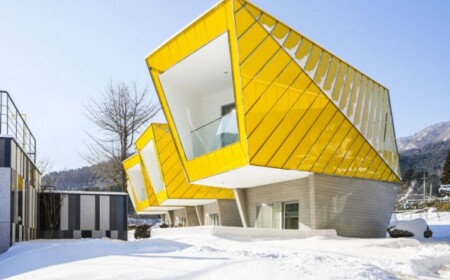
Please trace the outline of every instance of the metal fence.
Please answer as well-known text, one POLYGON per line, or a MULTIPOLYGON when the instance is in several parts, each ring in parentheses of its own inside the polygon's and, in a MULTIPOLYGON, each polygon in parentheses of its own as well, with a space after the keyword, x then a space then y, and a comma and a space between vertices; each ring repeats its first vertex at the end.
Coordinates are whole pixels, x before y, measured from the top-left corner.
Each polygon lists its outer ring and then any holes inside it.
POLYGON ((34 137, 26 123, 26 116, 20 113, 8 92, 0 90, 0 134, 7 135, 14 137, 16 141, 21 147, 28 155, 33 162, 36 162, 36 141, 34 137))

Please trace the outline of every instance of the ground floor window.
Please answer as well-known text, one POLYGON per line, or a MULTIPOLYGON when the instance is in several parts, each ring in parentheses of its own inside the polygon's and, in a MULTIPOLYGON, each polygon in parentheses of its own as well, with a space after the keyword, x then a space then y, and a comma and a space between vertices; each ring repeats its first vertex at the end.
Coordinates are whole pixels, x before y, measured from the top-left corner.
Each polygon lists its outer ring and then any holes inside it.
POLYGON ((297 202, 293 202, 291 203, 285 203, 284 206, 284 228, 287 229, 298 229, 299 215, 299 203, 297 202))
POLYGON ((219 220, 219 216, 216 212, 215 214, 211 214, 209 215, 210 217, 210 221, 211 225, 220 225, 219 220))
POLYGON ((283 227, 283 222, 282 218, 283 212, 282 203, 273 203, 272 206, 272 228, 278 229, 282 229, 283 227))
POLYGON ((255 227, 259 228, 290 229, 299 229, 299 202, 276 202, 278 203, 266 204, 261 204, 256 206, 256 218, 255 227))
POLYGON ((185 217, 176 217, 176 225, 179 227, 185 227, 187 225, 187 221, 185 217))

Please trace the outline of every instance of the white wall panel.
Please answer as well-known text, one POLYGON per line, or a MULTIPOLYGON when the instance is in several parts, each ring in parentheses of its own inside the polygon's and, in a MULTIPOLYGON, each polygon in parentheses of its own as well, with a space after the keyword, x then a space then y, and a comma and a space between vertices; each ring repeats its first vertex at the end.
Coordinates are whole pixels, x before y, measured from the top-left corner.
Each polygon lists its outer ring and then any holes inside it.
POLYGON ((83 230, 94 230, 95 228, 95 196, 93 195, 81 195, 80 198, 80 229, 83 230))
POLYGON ((110 224, 110 197, 108 196, 100 196, 100 230, 109 230, 110 224))

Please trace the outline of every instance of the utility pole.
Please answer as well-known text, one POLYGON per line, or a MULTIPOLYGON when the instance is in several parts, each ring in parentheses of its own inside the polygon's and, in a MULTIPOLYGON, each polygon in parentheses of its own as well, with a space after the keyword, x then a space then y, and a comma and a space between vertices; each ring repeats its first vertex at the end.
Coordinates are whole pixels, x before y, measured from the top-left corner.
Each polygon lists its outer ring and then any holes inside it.
POLYGON ((431 199, 432 195, 432 192, 433 186, 431 182, 430 187, 430 191, 429 196, 431 199))
POLYGON ((425 171, 423 174, 423 182, 424 194, 423 199, 427 198, 426 197, 426 180, 425 171))

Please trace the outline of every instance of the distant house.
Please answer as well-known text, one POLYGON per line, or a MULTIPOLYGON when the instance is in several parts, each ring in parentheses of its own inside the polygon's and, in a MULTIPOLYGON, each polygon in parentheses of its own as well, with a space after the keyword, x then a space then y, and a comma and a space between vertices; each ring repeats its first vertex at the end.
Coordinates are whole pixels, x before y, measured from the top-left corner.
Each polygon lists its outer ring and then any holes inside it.
POLYGON ((73 238, 96 237, 106 237, 127 240, 127 195, 123 193, 60 192, 56 191, 48 192, 41 192, 41 174, 36 165, 36 141, 25 120, 17 108, 8 92, 0 91, 0 253, 8 249, 13 243, 41 238, 73 238), (49 211, 44 206, 43 201, 50 196, 56 197, 57 210, 53 216, 54 225, 49 229, 44 218, 49 215, 49 211))
POLYGON ((11 244, 16 242, 34 239, 38 237, 38 192, 40 188, 41 175, 36 165, 36 141, 33 135, 29 129, 22 115, 7 92, 0 91, 0 252, 6 251, 11 244))

